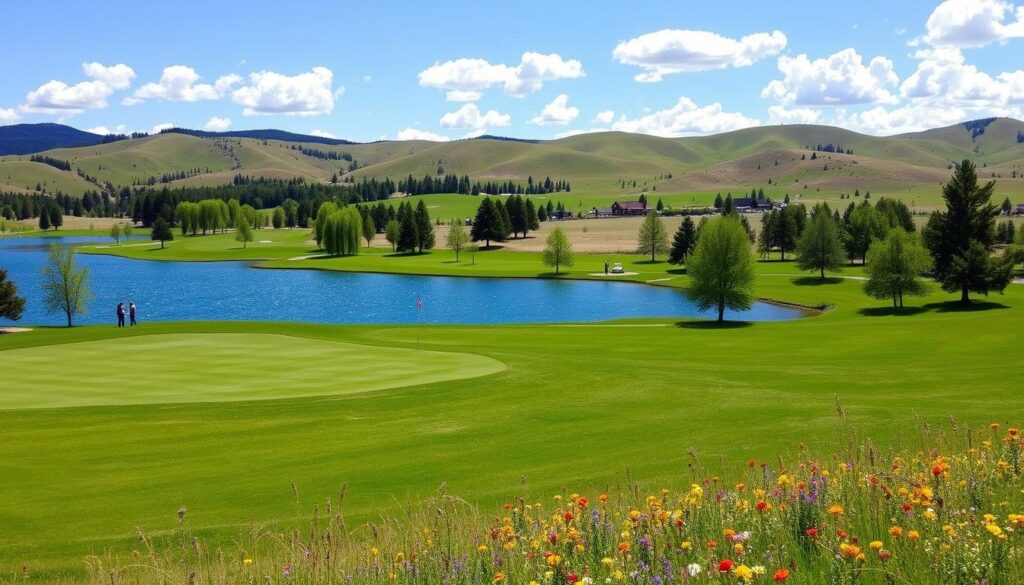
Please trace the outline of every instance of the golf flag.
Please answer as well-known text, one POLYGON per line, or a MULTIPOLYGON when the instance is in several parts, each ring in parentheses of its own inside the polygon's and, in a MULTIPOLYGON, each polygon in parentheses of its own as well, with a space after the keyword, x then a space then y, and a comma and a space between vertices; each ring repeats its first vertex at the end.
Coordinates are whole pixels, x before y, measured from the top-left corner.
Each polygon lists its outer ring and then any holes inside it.
POLYGON ((421 297, 417 296, 416 302, 416 306, 417 312, 421 312, 423 309, 423 305, 421 297))

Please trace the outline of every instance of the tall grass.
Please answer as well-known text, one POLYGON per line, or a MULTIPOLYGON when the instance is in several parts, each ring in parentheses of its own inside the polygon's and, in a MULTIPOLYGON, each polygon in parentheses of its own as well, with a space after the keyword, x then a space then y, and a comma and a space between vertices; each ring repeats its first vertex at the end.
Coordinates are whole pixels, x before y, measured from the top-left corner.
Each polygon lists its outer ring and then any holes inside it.
POLYGON ((896 446, 884 450, 858 438, 854 430, 843 429, 845 448, 824 456, 804 444, 774 461, 754 461, 727 472, 712 473, 696 454, 677 484, 646 490, 630 482, 620 488, 584 494, 567 489, 538 500, 524 495, 493 510, 482 511, 443 490, 411 511, 355 527, 344 519, 344 491, 316 511, 303 529, 289 529, 270 524, 254 524, 230 545, 213 546, 192 533, 186 508, 179 510, 179 531, 156 544, 140 532, 136 551, 129 557, 87 558, 87 582, 97 585, 160 583, 171 585, 265 583, 328 584, 478 584, 665 583, 915 584, 998 585, 1024 582, 1024 502, 1021 463, 1022 434, 999 423, 978 429, 963 428, 951 419, 941 430, 924 425, 905 434, 896 446))

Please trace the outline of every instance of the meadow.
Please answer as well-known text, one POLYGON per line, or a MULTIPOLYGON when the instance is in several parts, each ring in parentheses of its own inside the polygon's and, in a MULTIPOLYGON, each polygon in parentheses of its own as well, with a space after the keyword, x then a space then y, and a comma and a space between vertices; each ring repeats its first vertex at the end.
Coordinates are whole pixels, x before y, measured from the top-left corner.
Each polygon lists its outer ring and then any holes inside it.
MULTIPOLYGON (((18 400, 0 410, 0 523, 8 535, 0 546, 0 579, 18 576, 23 562, 33 576, 82 575, 88 553, 118 564, 130 563, 137 528, 159 549, 180 536, 177 509, 186 506, 189 531, 213 549, 236 546, 257 526, 305 527, 314 508, 345 489, 345 517, 352 528, 382 517, 403 517, 441 487, 479 509, 490 509, 518 496, 547 499, 564 488, 592 495, 637 484, 637 490, 684 489, 696 463, 709 475, 722 475, 751 459, 772 461, 806 443, 823 453, 865 440, 898 448, 924 425, 1006 423, 1021 404, 1014 373, 1024 367, 1020 310, 1024 305, 1024 285, 965 309, 938 291, 898 313, 863 295, 859 266, 823 281, 800 273, 792 262, 758 262, 757 296, 830 309, 820 315, 783 323, 736 323, 720 328, 700 321, 646 320, 583 324, 503 326, 336 326, 271 323, 153 323, 129 331, 106 327, 47 329, 0 337, 0 360, 46 357, 52 365, 18 400), (442 352, 482 377, 426 380, 410 387, 407 375, 426 361, 416 356, 418 352, 442 352), (194 402, 177 381, 183 375, 226 401, 194 402), (261 351, 243 359, 236 347, 239 335, 252 338, 261 351), (106 369, 109 383, 89 388, 81 381, 106 369), (330 363, 318 368, 302 357, 308 348, 330 363), (183 335, 200 337, 203 343, 178 343, 183 335)), ((484 276, 549 277, 535 252, 487 251, 456 262, 449 251, 398 257, 381 248, 350 258, 315 259, 305 230, 265 230, 243 251, 229 234, 175 240, 160 252, 150 243, 81 250, 167 260, 267 259, 266 266, 484 276)), ((638 274, 624 278, 664 286, 687 286, 685 273, 674 266, 626 255, 610 256, 638 274)), ((594 278, 607 255, 580 255, 569 277, 594 278)))

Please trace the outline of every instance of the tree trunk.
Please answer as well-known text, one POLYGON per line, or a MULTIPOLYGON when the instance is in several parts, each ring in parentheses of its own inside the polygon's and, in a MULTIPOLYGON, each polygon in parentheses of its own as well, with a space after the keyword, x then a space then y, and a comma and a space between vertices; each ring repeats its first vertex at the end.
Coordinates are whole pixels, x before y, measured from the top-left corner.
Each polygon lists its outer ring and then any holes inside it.
POLYGON ((164 249, 164 241, 162 240, 160 241, 161 245, 161 249, 164 249))
POLYGON ((961 303, 966 305, 970 304, 969 291, 968 287, 965 284, 962 289, 961 303))
POLYGON ((719 301, 718 306, 718 315, 717 322, 724 322, 724 316, 725 304, 723 301, 719 301))
POLYGON ((823 264, 820 268, 820 279, 823 280, 825 279, 825 274, 824 267, 823 264))
POLYGON ((72 314, 70 310, 66 310, 67 323, 67 327, 72 327, 72 314))

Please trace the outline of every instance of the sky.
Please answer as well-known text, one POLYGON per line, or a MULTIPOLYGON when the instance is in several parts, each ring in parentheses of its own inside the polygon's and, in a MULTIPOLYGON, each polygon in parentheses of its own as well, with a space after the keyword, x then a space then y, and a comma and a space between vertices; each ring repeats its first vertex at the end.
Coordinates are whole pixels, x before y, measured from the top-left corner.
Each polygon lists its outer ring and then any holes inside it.
POLYGON ((0 71, 0 124, 58 122, 99 133, 147 131, 173 126, 213 130, 275 128, 360 141, 387 139, 452 140, 484 134, 544 139, 609 129, 665 136, 703 135, 768 124, 822 123, 876 135, 916 131, 988 116, 1024 117, 1024 4, 994 0, 808 2, 646 1, 490 1, 242 2, 203 1, 70 3, 5 2, 0 71))

